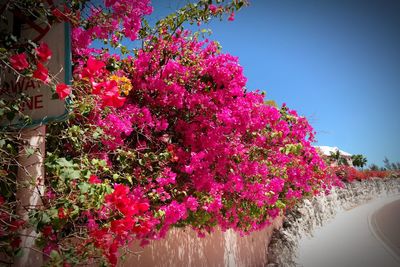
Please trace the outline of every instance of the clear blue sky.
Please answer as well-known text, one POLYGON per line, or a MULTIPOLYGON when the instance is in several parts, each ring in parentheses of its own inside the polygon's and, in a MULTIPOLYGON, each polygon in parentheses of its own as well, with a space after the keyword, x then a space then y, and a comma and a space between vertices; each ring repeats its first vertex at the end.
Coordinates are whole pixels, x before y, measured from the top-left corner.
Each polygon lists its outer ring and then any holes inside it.
MULTIPOLYGON (((368 159, 368 164, 373 163, 381 165, 385 155, 392 161, 400 161, 400 1, 378 0, 373 1, 345 0, 250 0, 250 6, 237 13, 234 22, 217 20, 203 27, 212 29, 213 33, 210 39, 218 40, 223 47, 223 51, 239 57, 241 64, 248 79, 247 87, 251 90, 258 89, 265 91, 268 99, 274 99, 279 105, 285 103, 290 107, 307 117, 317 132, 318 145, 337 146, 343 150, 353 154, 364 154, 368 159)), ((154 12, 150 20, 158 18, 185 4, 189 0, 153 0, 154 12)))

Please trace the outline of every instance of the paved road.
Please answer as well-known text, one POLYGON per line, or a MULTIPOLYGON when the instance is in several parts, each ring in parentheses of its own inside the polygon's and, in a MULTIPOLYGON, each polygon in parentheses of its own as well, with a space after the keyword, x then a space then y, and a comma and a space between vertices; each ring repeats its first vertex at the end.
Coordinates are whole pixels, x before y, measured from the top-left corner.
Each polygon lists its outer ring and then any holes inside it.
POLYGON ((398 254, 400 246, 400 196, 374 200, 351 210, 338 213, 334 219, 323 227, 314 231, 314 236, 311 238, 304 238, 300 241, 299 246, 298 265, 306 267, 400 267, 400 254, 398 254))
POLYGON ((371 215, 370 220, 370 224, 372 232, 374 233, 378 240, 384 243, 387 249, 394 257, 400 261, 400 200, 396 200, 386 205, 375 212, 371 215))

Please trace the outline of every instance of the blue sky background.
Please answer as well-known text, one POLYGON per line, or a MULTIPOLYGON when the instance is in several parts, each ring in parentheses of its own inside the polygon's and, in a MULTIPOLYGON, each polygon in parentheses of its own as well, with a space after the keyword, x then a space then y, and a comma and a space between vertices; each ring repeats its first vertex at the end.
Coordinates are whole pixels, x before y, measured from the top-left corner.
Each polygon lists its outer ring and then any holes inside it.
MULTIPOLYGON (((267 93, 267 99, 275 100, 279 105, 285 103, 300 114, 306 116, 317 132, 318 145, 337 146, 341 149, 353 154, 362 154, 366 156, 369 164, 374 163, 382 166, 384 157, 388 157, 393 163, 400 160, 400 1, 389 0, 250 0, 250 6, 237 13, 233 22, 215 20, 201 28, 210 28, 213 33, 209 38, 219 41, 224 51, 238 57, 248 79, 247 88, 251 90, 259 89, 267 93)), ((183 6, 188 0, 151 0, 155 11, 148 19, 153 23, 160 18, 183 6)))

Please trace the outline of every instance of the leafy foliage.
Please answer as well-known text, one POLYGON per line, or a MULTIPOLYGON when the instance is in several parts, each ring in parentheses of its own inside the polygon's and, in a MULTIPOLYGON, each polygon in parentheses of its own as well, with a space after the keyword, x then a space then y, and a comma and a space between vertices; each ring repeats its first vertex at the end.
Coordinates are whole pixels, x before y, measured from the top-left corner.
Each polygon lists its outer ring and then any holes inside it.
POLYGON ((367 163, 367 159, 363 155, 359 154, 355 155, 352 155, 351 158, 353 166, 363 168, 367 163))
MULTIPOLYGON (((2 251, 12 256, 18 253, 18 228, 33 227, 41 235, 37 241, 47 259, 47 265, 72 265, 101 263, 115 265, 126 247, 133 241, 139 241, 144 245, 151 240, 163 238, 172 226, 190 226, 201 235, 216 228, 233 229, 244 234, 261 229, 266 226, 288 206, 303 198, 322 193, 328 193, 331 187, 340 183, 335 174, 331 173, 312 145, 315 133, 306 119, 284 105, 280 108, 264 102, 263 93, 246 91, 246 79, 236 57, 222 53, 218 43, 200 39, 198 34, 184 31, 184 22, 197 23, 227 14, 233 21, 233 13, 247 3, 240 1, 200 1, 196 4, 191 3, 160 21, 152 29, 142 18, 153 11, 148 0, 105 0, 101 9, 86 1, 71 1, 70 8, 38 5, 45 10, 42 17, 53 22, 68 21, 72 26, 74 76, 71 87, 59 86, 46 73, 45 62, 51 54, 43 45, 32 42, 32 47, 21 50, 5 45, 6 56, 2 57, 2 68, 11 68, 23 78, 35 77, 38 82, 52 84, 54 92, 62 99, 69 95, 71 112, 68 121, 47 125, 47 132, 45 192, 42 196, 43 207, 31 210, 29 222, 21 221, 15 214, 15 179, 17 164, 15 160, 20 140, 11 132, 1 133, 0 143, 1 163, 1 217, 8 224, 1 229, 2 251), (125 58, 91 46, 93 40, 102 40, 131 55, 125 58), (131 51, 118 44, 124 38, 143 40, 142 48, 131 51)), ((12 105, 0 102, 4 115, 12 105)))
POLYGON ((400 170, 400 162, 390 162, 390 160, 389 159, 385 157, 386 158, 382 161, 384 162, 384 167, 388 170, 400 170))

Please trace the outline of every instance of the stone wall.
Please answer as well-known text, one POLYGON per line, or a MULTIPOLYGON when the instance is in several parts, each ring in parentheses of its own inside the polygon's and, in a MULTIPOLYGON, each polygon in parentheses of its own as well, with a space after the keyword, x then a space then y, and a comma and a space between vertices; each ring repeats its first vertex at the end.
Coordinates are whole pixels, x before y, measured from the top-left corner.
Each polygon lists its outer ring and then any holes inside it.
POLYGON ((289 212, 286 216, 281 229, 275 230, 271 239, 268 250, 268 267, 277 266, 296 266, 295 262, 295 258, 298 252, 297 248, 299 240, 304 236, 311 235, 313 230, 317 227, 322 226, 328 221, 334 217, 337 212, 350 209, 376 198, 398 194, 400 193, 400 179, 372 179, 364 181, 348 183, 342 188, 335 188, 329 195, 320 196, 305 200, 289 212))

